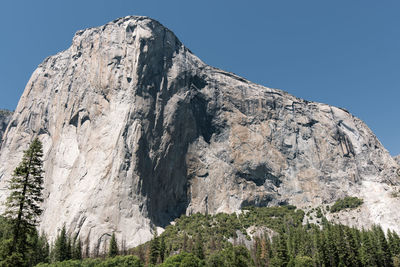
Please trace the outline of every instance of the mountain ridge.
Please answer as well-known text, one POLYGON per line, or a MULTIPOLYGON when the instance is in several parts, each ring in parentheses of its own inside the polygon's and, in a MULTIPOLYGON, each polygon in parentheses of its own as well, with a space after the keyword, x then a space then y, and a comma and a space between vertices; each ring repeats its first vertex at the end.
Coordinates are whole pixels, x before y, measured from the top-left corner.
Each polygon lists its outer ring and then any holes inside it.
POLYGON ((400 155, 398 155, 394 157, 395 161, 400 165, 400 155))
POLYGON ((23 151, 33 136, 38 136, 44 145, 45 199, 41 228, 52 239, 63 224, 92 248, 101 250, 107 244, 111 232, 115 232, 119 240, 125 239, 128 246, 133 246, 149 240, 155 227, 165 227, 169 222, 183 214, 233 212, 249 205, 262 206, 293 204, 300 207, 317 206, 331 203, 348 195, 361 197, 365 203, 359 210, 339 213, 340 220, 350 225, 367 227, 375 223, 399 231, 397 223, 400 214, 392 209, 400 200, 389 195, 399 187, 399 178, 396 173, 398 166, 370 129, 360 120, 345 110, 324 104, 296 98, 284 91, 258 85, 236 75, 207 65, 189 51, 171 31, 158 22, 147 17, 130 16, 115 20, 105 25, 76 32, 70 48, 46 59, 36 69, 27 85, 5 135, 0 155, 0 187, 4 188, 23 151))

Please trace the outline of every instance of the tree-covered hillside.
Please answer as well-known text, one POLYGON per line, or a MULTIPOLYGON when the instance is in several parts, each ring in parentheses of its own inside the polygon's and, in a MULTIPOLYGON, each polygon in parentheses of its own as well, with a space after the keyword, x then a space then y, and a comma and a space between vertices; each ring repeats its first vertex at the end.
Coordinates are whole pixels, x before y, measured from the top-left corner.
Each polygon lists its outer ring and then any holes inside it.
POLYGON ((155 234, 153 240, 127 251, 118 249, 119 254, 124 255, 114 258, 106 255, 96 259, 72 260, 42 264, 37 265, 42 267, 65 266, 205 266, 376 266, 399 266, 400 260, 400 238, 396 233, 389 231, 385 234, 381 227, 376 226, 369 230, 352 228, 342 225, 332 224, 322 217, 320 225, 304 223, 305 212, 292 206, 280 206, 282 207, 246 208, 239 214, 226 214, 208 215, 196 214, 180 217, 160 235, 155 234))

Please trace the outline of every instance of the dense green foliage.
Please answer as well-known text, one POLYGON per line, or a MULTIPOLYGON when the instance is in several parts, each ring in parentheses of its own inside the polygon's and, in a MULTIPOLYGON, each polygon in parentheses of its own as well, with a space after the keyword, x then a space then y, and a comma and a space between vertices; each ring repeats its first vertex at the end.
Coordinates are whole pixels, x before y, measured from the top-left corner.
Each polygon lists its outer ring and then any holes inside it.
MULTIPOLYGON (((57 236, 55 241, 51 249, 50 258, 51 262, 60 262, 70 260, 82 260, 82 244, 79 238, 76 235, 73 239, 66 231, 65 224, 57 236)), ((118 253, 113 252, 113 256, 116 256, 118 253)), ((114 235, 114 239, 113 243, 117 242, 114 235)))
POLYGON ((174 225, 167 226, 161 237, 155 237, 150 244, 145 244, 144 247, 139 247, 131 251, 144 260, 144 255, 143 251, 146 250, 146 246, 152 246, 151 253, 153 263, 160 261, 154 259, 155 255, 154 246, 158 246, 159 239, 162 238, 166 248, 164 253, 168 255, 174 252, 179 252, 181 249, 187 252, 192 251, 200 258, 205 257, 200 254, 207 255, 216 250, 227 248, 229 245, 228 238, 234 240, 238 238, 238 233, 243 234, 247 239, 251 239, 246 230, 249 226, 264 227, 277 230, 287 221, 296 226, 301 225, 304 215, 303 210, 298 210, 293 206, 283 206, 279 207, 258 208, 250 207, 244 208, 241 214, 230 214, 220 213, 214 216, 197 213, 190 216, 182 216, 174 221, 174 225))
MULTIPOLYGON (((39 262, 45 262, 38 265, 44 267, 75 266, 219 266, 362 266, 399 266, 400 260, 400 237, 394 232, 388 230, 387 235, 378 225, 369 230, 360 230, 341 225, 332 224, 323 217, 321 225, 302 224, 304 213, 291 206, 269 208, 245 208, 241 214, 218 214, 214 216, 197 214, 190 216, 183 216, 175 221, 173 225, 168 226, 160 236, 155 235, 152 241, 131 250, 133 255, 81 260, 81 246, 78 238, 71 238, 63 227, 53 245, 49 257, 49 247, 45 237, 35 234, 29 235, 28 241, 30 245, 29 255, 30 261, 27 265, 32 266, 39 262)), ((3 266, 24 266, 24 257, 19 254, 14 254, 9 258, 5 252, 4 247, 10 239, 12 226, 6 219, 0 217, 0 237, 1 247, 0 254, 3 260, 3 266)), ((109 251, 118 242, 110 241, 109 251)))
POLYGON ((12 234, 13 224, 9 220, 5 218, 0 216, 0 266, 33 266, 40 262, 49 262, 49 252, 50 248, 46 236, 37 234, 36 229, 31 230, 27 235, 25 246, 25 250, 24 254, 15 252, 10 254, 10 247, 12 243, 12 234))
MULTIPOLYGON (((43 187, 42 144, 36 137, 24 153, 21 163, 15 169, 12 177, 8 183, 8 189, 10 193, 7 199, 4 216, 7 220, 10 235, 5 234, 2 244, 0 265, 9 266, 29 266, 38 256, 31 254, 36 249, 34 246, 43 241, 37 234, 35 226, 38 224, 38 219, 42 212, 39 204, 43 202, 42 193, 43 187)), ((44 247, 35 253, 43 254, 44 247)))
POLYGON ((363 204, 363 200, 356 197, 345 197, 345 198, 337 200, 334 204, 330 209, 331 212, 337 212, 348 208, 351 209, 357 208, 363 204))
POLYGON ((150 256, 150 263, 153 264, 157 264, 159 258, 161 253, 160 252, 160 244, 159 239, 157 235, 157 231, 156 230, 153 239, 150 243, 150 253, 149 258, 150 256))
MULTIPOLYGON (((0 217, 0 266, 39 266, 43 267, 82 266, 159 266, 163 267, 178 266, 216 266, 220 267, 237 266, 241 267, 284 266, 400 266, 400 238, 397 233, 390 231, 385 234, 380 226, 375 226, 368 230, 361 230, 331 223, 326 220, 320 207, 314 209, 318 224, 304 224, 305 213, 293 206, 267 207, 259 208, 246 206, 240 213, 211 215, 195 214, 178 218, 158 237, 156 230, 152 240, 129 251, 132 255, 122 256, 114 233, 112 234, 107 251, 97 259, 82 259, 82 244, 78 236, 70 237, 64 225, 51 247, 44 235, 39 236, 36 227, 41 211, 40 204, 43 200, 41 195, 43 179, 42 160, 42 145, 36 138, 25 153, 22 162, 15 170, 9 185, 10 195, 7 200, 7 207, 4 217, 0 217)), ((358 208, 364 201, 355 197, 347 197, 339 200, 330 208, 330 212, 337 212, 345 209, 358 208)))
POLYGON ((115 234, 111 237, 107 253, 100 258, 87 258, 82 260, 82 245, 78 237, 70 238, 64 226, 59 233, 54 243, 50 249, 45 236, 38 236, 36 231, 32 232, 27 239, 30 245, 30 249, 27 253, 31 260, 27 264, 23 255, 15 253, 10 257, 4 249, 12 236, 9 231, 13 225, 6 219, 0 217, 0 258, 4 259, 1 266, 33 266, 38 263, 38 267, 62 267, 71 266, 75 267, 140 266, 158 266, 162 267, 183 266, 231 267, 292 266, 296 267, 317 266, 400 266, 400 238, 397 233, 390 231, 385 234, 381 227, 375 226, 368 230, 361 230, 328 222, 321 214, 321 225, 303 224, 305 215, 303 211, 291 206, 257 208, 253 207, 244 208, 240 214, 224 214, 210 215, 196 214, 180 217, 160 235, 155 232, 153 239, 147 243, 130 250, 127 256, 117 255, 119 251, 115 234))
POLYGON ((108 258, 104 260, 100 259, 90 259, 90 258, 82 260, 71 260, 60 262, 55 262, 50 264, 42 263, 37 265, 37 267, 118 267, 140 267, 144 266, 142 262, 135 256, 130 255, 128 256, 117 256, 112 258, 108 258))
POLYGON ((52 251, 52 257, 54 261, 63 261, 71 259, 71 251, 70 244, 66 231, 65 225, 64 225, 61 231, 58 235, 55 242, 54 247, 52 251))
POLYGON ((113 233, 111 238, 110 240, 108 256, 110 257, 114 257, 118 255, 118 248, 117 241, 115 235, 115 233, 113 233))
POLYGON ((163 263, 157 266, 168 267, 187 266, 197 267, 204 266, 204 263, 197 257, 193 254, 191 253, 182 252, 182 253, 170 257, 163 263))
MULTIPOLYGON (((175 221, 174 225, 168 226, 160 236, 155 238, 159 240, 164 239, 166 246, 166 260, 161 266, 399 266, 395 263, 400 261, 400 238, 396 233, 389 231, 386 236, 380 226, 375 226, 370 230, 360 230, 342 225, 338 225, 328 222, 323 216, 321 225, 308 224, 303 225, 304 212, 291 206, 268 208, 247 208, 240 214, 218 214, 214 216, 197 214, 190 216, 183 216, 175 221), (254 226, 264 232, 254 232, 254 236, 250 239, 251 231, 247 233, 246 229, 254 229, 254 226), (183 265, 184 261, 190 261, 192 265, 183 265)), ((141 259, 145 263, 150 263, 145 255, 150 253, 150 248, 154 240, 130 251, 141 259)), ((163 261, 159 258, 155 262, 160 263, 163 261)), ((158 251, 152 251, 155 255, 158 251)))

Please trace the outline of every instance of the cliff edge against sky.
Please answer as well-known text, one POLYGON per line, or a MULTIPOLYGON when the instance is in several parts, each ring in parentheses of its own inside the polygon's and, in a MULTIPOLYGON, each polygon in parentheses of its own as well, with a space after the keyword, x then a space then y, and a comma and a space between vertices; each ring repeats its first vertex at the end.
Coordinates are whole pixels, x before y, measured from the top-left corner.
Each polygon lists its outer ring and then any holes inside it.
MULTIPOLYGON (((400 199, 392 196, 399 186, 398 165, 368 127, 346 110, 297 98, 283 91, 258 85, 238 76, 206 65, 181 43, 172 32, 151 18, 133 16, 118 19, 103 26, 77 32, 70 48, 44 60, 32 74, 4 136, 0 157, 0 187, 4 188, 22 154, 35 135, 44 143, 45 199, 41 228, 53 239, 63 224, 92 247, 102 248, 113 232, 130 247, 151 239, 153 227, 163 227, 180 214, 234 212, 247 205, 258 206, 292 204, 301 207, 329 204, 347 195, 361 197, 365 202, 359 210, 339 214, 341 221, 350 225, 367 226, 376 223, 399 232, 400 207, 400 199)), ((2 190, 1 199, 5 199, 6 191, 2 190)))

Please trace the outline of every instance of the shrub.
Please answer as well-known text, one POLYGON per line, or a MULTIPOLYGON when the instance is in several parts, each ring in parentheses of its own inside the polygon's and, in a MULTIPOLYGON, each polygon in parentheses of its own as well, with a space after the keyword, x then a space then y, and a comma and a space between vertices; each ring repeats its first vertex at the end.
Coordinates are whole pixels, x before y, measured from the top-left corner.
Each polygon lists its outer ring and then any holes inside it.
POLYGON ((143 265, 137 257, 131 255, 127 256, 117 256, 113 258, 109 258, 105 260, 96 259, 74 260, 63 261, 61 262, 57 262, 49 264, 42 263, 37 265, 36 267, 118 267, 142 267, 143 265))
POLYGON ((193 254, 184 252, 177 255, 169 257, 163 264, 159 265, 161 267, 165 267, 188 266, 195 267, 199 266, 199 267, 204 265, 202 261, 197 257, 193 254))
POLYGON ((323 215, 320 206, 316 211, 316 217, 318 218, 322 218, 323 215))
POLYGON ((363 204, 363 200, 356 197, 345 197, 345 198, 337 200, 331 208, 330 211, 333 212, 338 212, 347 208, 352 209, 356 208, 362 205, 363 204))

